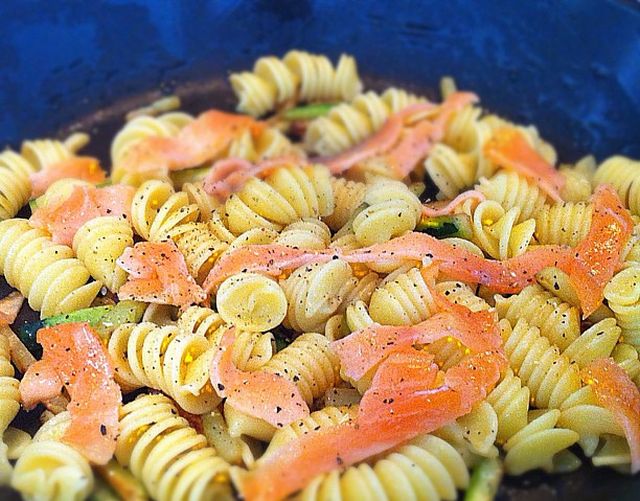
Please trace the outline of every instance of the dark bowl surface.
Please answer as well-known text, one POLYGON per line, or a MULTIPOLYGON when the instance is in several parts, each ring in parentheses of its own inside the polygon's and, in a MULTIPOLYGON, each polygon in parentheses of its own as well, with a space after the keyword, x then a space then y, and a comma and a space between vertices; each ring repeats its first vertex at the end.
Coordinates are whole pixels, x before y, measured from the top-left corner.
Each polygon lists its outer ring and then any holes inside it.
MULTIPOLYGON (((87 130, 94 137, 86 152, 100 157, 107 166, 110 140, 121 125, 126 112, 171 92, 181 96, 186 110, 196 113, 212 107, 232 109, 235 103, 225 78, 230 71, 250 68, 255 58, 265 54, 281 55, 292 47, 337 56, 343 51, 355 55, 365 80, 378 91, 391 84, 407 87, 436 99, 440 76, 453 75, 461 88, 478 93, 485 107, 513 120, 537 125, 543 136, 557 147, 561 161, 572 161, 592 152, 600 160, 616 152, 640 158, 640 4, 636 1, 575 0, 526 2, 475 0, 370 2, 313 0, 241 1, 106 0, 95 2, 62 2, 5 0, 0 5, 3 33, 0 40, 0 147, 18 145, 22 139, 46 136, 64 137, 71 130, 87 130)), ((525 501, 578 498, 582 501, 606 499, 640 499, 640 477, 625 477, 610 470, 587 467, 569 475, 551 476, 539 472, 505 480, 498 499, 525 501)), ((0 499, 18 499, 8 491, 0 489, 0 499)), ((2 280, 0 296, 8 290, 2 280)))

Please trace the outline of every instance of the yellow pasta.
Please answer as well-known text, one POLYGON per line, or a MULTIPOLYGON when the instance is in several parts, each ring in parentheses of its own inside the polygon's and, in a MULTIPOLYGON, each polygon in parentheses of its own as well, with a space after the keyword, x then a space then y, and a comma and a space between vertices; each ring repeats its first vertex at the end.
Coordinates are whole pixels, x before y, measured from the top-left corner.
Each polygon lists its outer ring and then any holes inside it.
POLYGON ((638 179, 640 175, 639 172, 640 167, 639 162, 623 156, 614 156, 609 158, 599 165, 595 172, 593 179, 594 186, 606 183, 611 185, 615 188, 623 203, 633 214, 640 215, 640 195, 638 179))
POLYGON ((584 240, 591 226, 592 210, 592 205, 584 202, 567 202, 543 207, 535 216, 536 227, 535 236, 538 242, 543 245, 550 244, 576 246, 584 240))
POLYGON ((0 333, 0 485, 6 485, 10 480, 12 468, 8 461, 8 447, 4 435, 10 424, 17 414, 20 408, 20 395, 18 389, 19 382, 14 376, 14 369, 11 363, 9 339, 4 335, 0 333))

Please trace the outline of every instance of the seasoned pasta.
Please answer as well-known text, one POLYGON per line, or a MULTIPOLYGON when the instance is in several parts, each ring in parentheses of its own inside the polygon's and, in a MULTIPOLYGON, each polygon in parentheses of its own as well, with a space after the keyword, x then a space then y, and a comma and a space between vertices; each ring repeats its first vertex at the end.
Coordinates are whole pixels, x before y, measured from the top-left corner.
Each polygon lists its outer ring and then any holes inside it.
POLYGON ((17 414, 20 408, 20 395, 18 389, 19 382, 14 376, 14 369, 11 363, 9 340, 5 335, 0 335, 0 485, 7 484, 11 476, 11 466, 8 461, 8 447, 4 436, 10 424, 17 414))

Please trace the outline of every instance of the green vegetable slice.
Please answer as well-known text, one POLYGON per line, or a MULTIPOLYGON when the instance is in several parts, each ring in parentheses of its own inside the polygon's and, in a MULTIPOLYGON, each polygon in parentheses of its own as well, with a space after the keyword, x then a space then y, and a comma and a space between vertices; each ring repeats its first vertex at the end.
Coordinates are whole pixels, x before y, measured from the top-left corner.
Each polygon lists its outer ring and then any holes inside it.
POLYGON ((335 104, 331 103, 314 103, 289 109, 283 114, 283 118, 290 121, 303 120, 311 120, 327 114, 335 104))
POLYGON ((465 494, 464 501, 492 501, 495 497, 499 487, 503 474, 503 468, 499 459, 495 458, 490 459, 488 458, 481 461, 476 467, 473 472, 469 486, 465 494))

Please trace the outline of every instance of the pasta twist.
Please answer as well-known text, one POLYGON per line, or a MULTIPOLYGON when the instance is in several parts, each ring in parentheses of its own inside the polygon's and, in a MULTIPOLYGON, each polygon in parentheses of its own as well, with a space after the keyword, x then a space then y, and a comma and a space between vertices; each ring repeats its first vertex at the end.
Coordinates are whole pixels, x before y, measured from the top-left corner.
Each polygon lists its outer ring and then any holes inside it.
POLYGON ((596 170, 593 179, 593 183, 594 187, 604 183, 611 184, 615 189, 626 207, 635 215, 640 215, 640 183, 638 180, 640 177, 640 162, 635 161, 623 156, 613 156, 604 161, 596 170))
POLYGON ((129 222, 122 218, 111 216, 94 218, 82 225, 75 235, 73 242, 73 250, 77 257, 86 267, 94 279, 101 282, 111 291, 116 293, 126 280, 126 273, 116 264, 116 260, 121 256, 127 247, 133 246, 133 231, 129 222))
POLYGON ((517 256, 525 252, 532 240, 536 227, 536 221, 532 218, 519 223, 520 209, 516 206, 506 211, 498 202, 488 200, 480 203, 473 212, 472 224, 475 242, 484 251, 492 257, 502 260, 517 256))
POLYGON ((437 197, 439 199, 448 199, 453 198, 465 189, 470 187, 477 179, 477 165, 473 156, 460 154, 448 145, 442 143, 438 143, 433 147, 424 163, 425 169, 433 182, 439 190, 437 197))
POLYGON ((520 223, 533 217, 540 212, 546 203, 547 199, 544 193, 538 186, 529 182, 528 180, 514 172, 504 171, 500 171, 489 179, 481 179, 476 188, 489 200, 497 201, 506 211, 517 206, 520 210, 520 214, 517 222, 520 223))
POLYGON ((112 179, 114 183, 118 183, 139 186, 145 181, 152 179, 168 180, 165 173, 161 171, 147 173, 143 176, 139 173, 134 173, 126 170, 123 163, 131 148, 145 139, 151 137, 175 137, 183 127, 194 119, 191 115, 181 112, 169 112, 156 117, 143 115, 130 120, 115 136, 111 145, 112 179))
POLYGON ((315 249, 320 250, 325 249, 330 245, 331 239, 331 233, 327 225, 318 219, 310 218, 306 218, 300 221, 292 223, 284 228, 278 236, 274 239, 274 243, 296 248, 315 249))
POLYGON ((255 116, 259 116, 273 110, 279 105, 292 100, 307 101, 333 101, 350 100, 360 93, 362 86, 357 71, 355 60, 351 57, 343 54, 335 69, 326 56, 316 55, 301 51, 294 50, 287 53, 282 60, 273 56, 263 57, 257 60, 252 72, 233 73, 230 77, 230 83, 239 101, 237 108, 242 112, 255 116))
POLYGON ((216 295, 216 307, 222 318, 228 323, 244 330, 263 332, 273 328, 280 324, 287 314, 287 299, 282 289, 275 280, 259 274, 243 272, 235 274, 221 283, 216 295))
POLYGON ((8 461, 8 447, 4 435, 7 429, 17 414, 20 408, 20 404, 19 381, 14 378, 14 369, 11 363, 9 340, 5 335, 0 334, 0 485, 6 485, 10 479, 12 468, 8 461))
POLYGON ((202 222, 189 222, 176 226, 168 231, 167 235, 176 245, 184 257, 190 274, 195 278, 198 283, 202 284, 208 275, 211 269, 218 259, 228 248, 228 243, 219 239, 211 221, 206 223, 202 222))
POLYGON ((226 152, 223 156, 228 157, 242 158, 251 162, 256 163, 266 159, 293 154, 297 154, 301 151, 292 144, 290 140, 283 133, 276 129, 268 127, 255 138, 250 131, 246 130, 236 139, 231 142, 226 152))
POLYGON ((614 318, 606 318, 596 323, 586 330, 564 350, 563 355, 567 357, 571 362, 576 363, 582 368, 585 367, 598 358, 606 358, 610 356, 620 337, 621 331, 614 318))
POLYGON ((624 343, 619 343, 612 351, 611 355, 615 362, 623 368, 636 385, 640 387, 640 358, 637 349, 631 345, 624 343))
POLYGON ((576 443, 579 437, 578 433, 569 429, 556 427, 561 414, 559 410, 553 409, 545 412, 529 423, 509 439, 504 446, 506 453, 504 464, 506 472, 512 475, 520 475, 528 471, 540 468, 548 472, 564 472, 571 471, 580 466, 580 460, 572 453, 566 449, 576 443))
POLYGON ((242 437, 232 437, 229 433, 228 427, 220 410, 215 410, 210 413, 202 416, 202 423, 203 433, 207 440, 208 444, 214 448, 223 460, 230 464, 252 467, 255 462, 255 457, 259 450, 253 440, 242 437))
POLYGON ((336 259, 323 264, 314 264, 298 268, 287 278, 280 282, 288 303, 288 307, 284 325, 299 332, 317 331, 322 332, 327 321, 334 315, 342 312, 351 303, 359 299, 367 301, 376 285, 379 277, 373 272, 360 277, 355 275, 351 267, 344 261, 336 259))
POLYGON ((332 177, 330 181, 334 198, 334 210, 322 219, 332 230, 337 231, 344 227, 356 212, 357 209, 364 203, 364 199, 367 191, 367 187, 364 183, 348 180, 344 178, 338 178, 332 177))
POLYGON ((236 235, 257 227, 263 227, 278 231, 284 226, 304 218, 326 216, 332 213, 334 209, 333 193, 330 181, 331 177, 327 168, 319 165, 303 167, 286 167, 278 168, 263 180, 255 178, 250 179, 239 192, 231 195, 227 200, 224 207, 224 214, 228 228, 236 235))
MULTIPOLYGON (((335 386, 340 381, 338 357, 331 351, 329 340, 320 334, 314 333, 306 333, 298 337, 288 346, 273 356, 260 370, 273 373, 283 377, 291 381, 295 384, 303 398, 309 406, 317 399, 323 396, 327 390, 335 386)), ((273 426, 262 420, 245 414, 226 403, 224 410, 230 433, 234 437, 245 435, 266 441, 271 439, 275 431, 273 426)))
POLYGON ((31 308, 41 312, 42 318, 62 313, 66 313, 88 307, 96 297, 102 286, 101 282, 88 282, 90 274, 86 267, 77 259, 73 257, 73 250, 65 245, 55 245, 45 230, 32 228, 26 219, 10 219, 0 222, 0 272, 5 278, 8 284, 17 289, 27 298, 31 308))
POLYGON ((204 190, 203 182, 201 181, 183 183, 180 189, 187 194, 190 204, 194 204, 197 205, 200 211, 200 220, 206 222, 210 221, 214 218, 213 214, 215 210, 219 205, 218 201, 204 190))
POLYGON ((592 193, 592 182, 596 167, 595 159, 591 156, 587 156, 578 161, 574 166, 562 165, 559 170, 565 180, 565 184, 560 192, 562 199, 568 202, 580 202, 588 200, 592 193))
POLYGON ((364 201, 368 206, 353 219, 352 226, 354 234, 361 244, 366 246, 387 241, 414 229, 421 217, 422 205, 417 196, 412 193, 406 185, 399 181, 389 180, 376 182, 368 188, 364 201))
MULTIPOLYGON (((205 337, 209 342, 213 349, 210 349, 207 357, 201 357, 193 362, 198 366, 203 361, 202 370, 206 372, 210 365, 210 360, 215 353, 215 349, 219 344, 224 334, 229 328, 220 315, 208 308, 192 306, 180 315, 177 325, 179 331, 205 337)), ((233 344, 233 360, 235 365, 242 370, 253 371, 262 368, 274 355, 273 338, 271 333, 250 332, 236 330, 236 338, 233 344)))
POLYGON ((525 288, 521 292, 506 299, 500 296, 496 296, 496 309, 500 318, 506 318, 513 326, 520 319, 524 319, 531 325, 539 328, 542 335, 548 338, 551 343, 555 345, 562 351, 580 335, 580 313, 577 307, 562 301, 538 285, 533 285, 525 288))
POLYGON ((414 499, 453 500, 457 499, 457 490, 467 488, 469 481, 469 474, 463 458, 457 450, 445 441, 433 435, 422 435, 406 444, 397 448, 371 465, 364 463, 349 468, 342 473, 338 470, 316 478, 299 494, 299 499, 305 501, 320 500, 383 499, 414 499))
POLYGON ((609 308, 613 311, 618 324, 622 330, 622 334, 626 343, 633 345, 636 349, 640 349, 640 267, 636 266, 631 266, 621 271, 615 275, 605 287, 604 291, 604 295, 607 300, 609 308))
POLYGON ((6 150, 0 154, 0 221, 14 217, 28 201, 31 195, 31 187, 30 174, 37 171, 24 157, 10 150, 6 150))
POLYGON ((486 160, 482 153, 482 148, 491 135, 491 126, 481 119, 482 110, 479 106, 469 105, 456 112, 448 123, 445 130, 444 143, 452 148, 458 153, 468 162, 474 162, 475 181, 482 177, 488 177, 494 174, 495 168, 491 163, 486 160))
POLYGON ((584 202, 568 202, 564 203, 544 206, 535 216, 536 226, 535 236, 539 243, 544 245, 549 244, 576 246, 585 238, 591 226, 592 210, 592 205, 584 202))
POLYGON ((61 442, 60 439, 70 423, 70 415, 66 410, 49 420, 36 434, 32 442, 25 447, 16 464, 11 482, 12 487, 18 490, 28 499, 58 501, 81 501, 87 498, 93 489, 94 479, 91 468, 87 460, 77 451, 72 447, 61 442))
POLYGON ((498 385, 487 395, 487 401, 494 409, 497 415, 498 426, 497 435, 497 442, 503 444, 527 425, 530 395, 529 389, 522 385, 522 380, 514 374, 513 370, 510 367, 498 385))
POLYGON ((513 329, 507 320, 501 320, 500 324, 505 352, 510 362, 510 366, 530 391, 533 404, 540 408, 558 409, 572 394, 579 390, 581 385, 578 367, 566 357, 545 337, 541 335, 537 327, 529 325, 525 319, 519 319, 513 329))
POLYGON ((194 414, 203 414, 210 411, 217 406, 220 400, 212 389, 208 375, 208 366, 203 360, 210 361, 212 355, 209 351, 210 343, 205 337, 181 332, 176 326, 168 325, 160 327, 150 322, 145 322, 138 324, 122 324, 115 329, 108 342, 108 350, 116 368, 116 380, 126 389, 132 389, 144 386, 160 390, 173 398, 182 409, 194 414))
POLYGON ((178 410, 168 398, 162 395, 143 395, 122 407, 120 421, 120 433, 117 440, 115 455, 119 463, 130 469, 134 476, 141 480, 151 497, 160 501, 167 501, 181 499, 200 500, 225 499, 231 496, 228 480, 228 463, 218 456, 213 448, 208 446, 206 438, 195 431, 184 418, 178 415, 178 410))
POLYGON ((331 109, 327 115, 319 117, 310 122, 305 133, 304 141, 307 150, 322 155, 333 155, 341 152, 353 146, 380 129, 391 114, 398 112, 410 105, 425 101, 424 99, 409 93, 404 90, 392 87, 379 94, 372 91, 356 96, 351 102, 339 104, 331 109))
POLYGON ((197 221, 199 217, 199 209, 197 205, 190 203, 188 193, 180 192, 175 192, 171 184, 167 181, 153 180, 147 180, 135 192, 132 204, 131 213, 132 222, 137 234, 147 240, 156 242, 168 239, 171 231, 179 225, 197 221))

